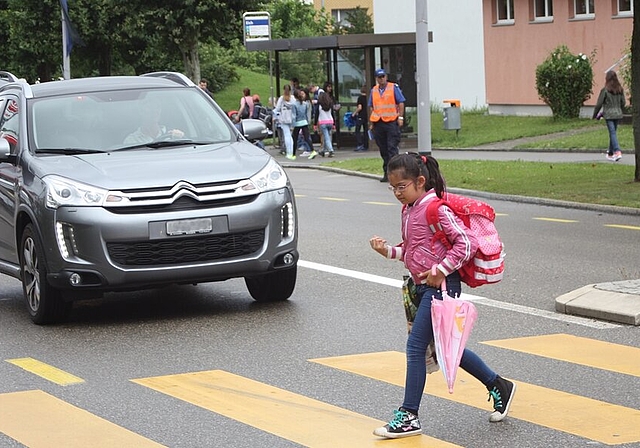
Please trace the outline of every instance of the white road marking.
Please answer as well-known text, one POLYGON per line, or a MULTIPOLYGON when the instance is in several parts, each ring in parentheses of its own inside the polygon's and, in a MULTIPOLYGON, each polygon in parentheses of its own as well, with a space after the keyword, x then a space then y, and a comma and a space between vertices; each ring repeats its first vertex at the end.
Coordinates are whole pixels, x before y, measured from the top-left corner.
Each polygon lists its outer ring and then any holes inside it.
MULTIPOLYGON (((569 315, 561 314, 491 299, 484 297, 466 293, 462 293, 461 298, 475 303, 543 318, 599 329, 605 329, 620 328, 621 325, 605 322, 596 321, 592 319, 569 315)), ((402 287, 402 280, 375 275, 362 272, 303 260, 299 260, 298 265, 302 267, 344 276, 389 286, 400 288, 402 287)))

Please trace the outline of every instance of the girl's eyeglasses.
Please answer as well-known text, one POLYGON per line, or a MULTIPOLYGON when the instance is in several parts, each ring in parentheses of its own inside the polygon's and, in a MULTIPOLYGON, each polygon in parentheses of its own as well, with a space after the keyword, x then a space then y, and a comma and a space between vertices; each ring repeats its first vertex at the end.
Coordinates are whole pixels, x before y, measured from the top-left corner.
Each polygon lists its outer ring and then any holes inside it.
POLYGON ((388 189, 394 193, 401 192, 402 192, 410 185, 414 183, 415 182, 411 181, 403 185, 394 186, 390 185, 389 184, 388 189))

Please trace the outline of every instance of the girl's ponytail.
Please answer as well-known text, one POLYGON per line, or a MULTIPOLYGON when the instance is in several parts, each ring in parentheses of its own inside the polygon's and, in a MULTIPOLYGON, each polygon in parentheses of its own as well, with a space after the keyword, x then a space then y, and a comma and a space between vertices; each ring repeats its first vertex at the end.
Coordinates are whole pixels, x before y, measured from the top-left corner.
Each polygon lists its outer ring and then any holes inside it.
POLYGON ((443 198, 444 194, 446 188, 444 179, 440 171, 438 162, 434 157, 427 155, 420 156, 426 168, 427 174, 426 178, 427 180, 426 184, 427 190, 433 188, 435 191, 438 198, 443 198))

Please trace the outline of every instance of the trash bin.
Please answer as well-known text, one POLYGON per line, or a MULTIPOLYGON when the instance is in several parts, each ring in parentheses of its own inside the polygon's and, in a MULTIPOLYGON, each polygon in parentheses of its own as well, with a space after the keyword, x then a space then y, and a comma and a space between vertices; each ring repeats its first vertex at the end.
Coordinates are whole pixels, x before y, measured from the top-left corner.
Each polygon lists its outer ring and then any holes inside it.
POLYGON ((443 109, 443 128, 446 130, 454 130, 458 131, 461 127, 461 115, 460 100, 456 99, 449 99, 442 102, 451 105, 443 109))

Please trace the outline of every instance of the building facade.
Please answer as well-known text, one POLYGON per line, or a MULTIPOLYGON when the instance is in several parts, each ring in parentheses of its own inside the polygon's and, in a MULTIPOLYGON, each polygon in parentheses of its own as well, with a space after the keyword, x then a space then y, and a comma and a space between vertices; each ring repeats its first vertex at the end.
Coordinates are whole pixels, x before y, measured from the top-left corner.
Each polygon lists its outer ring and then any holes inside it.
POLYGON ((631 61, 621 60, 630 41, 633 25, 632 0, 483 0, 484 34, 484 61, 486 77, 486 92, 490 113, 533 115, 550 115, 552 111, 538 98, 535 82, 536 67, 544 61, 557 46, 566 45, 572 53, 590 55, 595 52, 594 75, 594 94, 585 104, 583 115, 590 115, 591 106, 595 105, 597 94, 603 85, 605 71, 613 67, 617 72, 622 65, 631 61))
MULTIPOLYGON (((471 0, 435 0, 428 3, 428 25, 434 39, 429 46, 430 103, 439 107, 445 99, 460 99, 464 109, 488 107, 492 114, 550 115, 551 111, 538 97, 535 82, 536 67, 543 62, 557 45, 565 45, 574 53, 595 54, 594 73, 594 94, 585 104, 584 115, 588 115, 597 98, 597 93, 602 85, 605 71, 612 67, 617 71, 629 60, 620 60, 626 52, 633 28, 633 0, 471 0)), ((331 12, 337 20, 349 10, 359 6, 368 8, 373 17, 375 34, 415 32, 416 16, 416 0, 314 0, 314 6, 331 12)), ((376 63, 384 64, 382 54, 376 63)))

